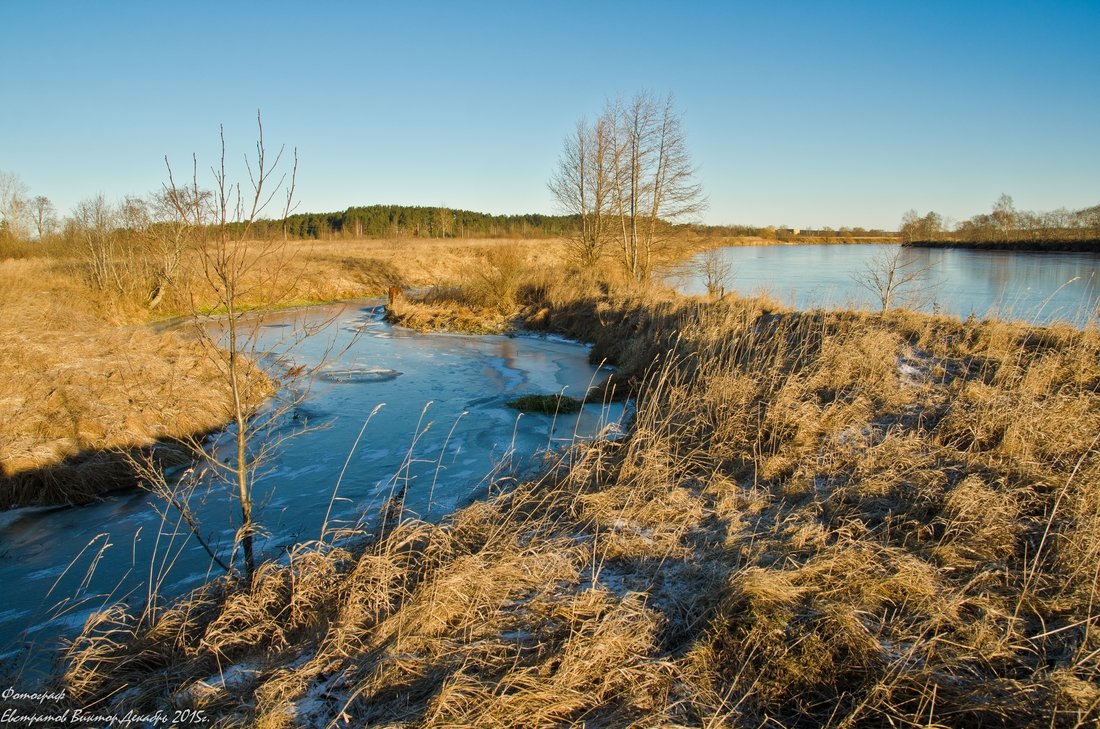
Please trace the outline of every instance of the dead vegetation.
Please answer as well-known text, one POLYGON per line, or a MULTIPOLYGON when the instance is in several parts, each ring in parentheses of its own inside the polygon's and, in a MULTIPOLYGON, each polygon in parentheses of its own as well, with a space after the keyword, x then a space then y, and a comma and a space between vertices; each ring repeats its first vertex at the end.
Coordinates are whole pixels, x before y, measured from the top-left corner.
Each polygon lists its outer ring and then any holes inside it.
POLYGON ((504 241, 475 251, 463 262, 459 263, 446 280, 433 285, 421 294, 412 298, 400 297, 389 302, 387 318, 396 324, 423 331, 441 330, 477 334, 494 334, 512 331, 520 325, 518 318, 527 289, 542 276, 561 267, 565 251, 560 242, 542 242, 536 247, 524 245, 516 241, 504 241))
POLYGON ((203 433, 219 428, 225 421, 224 394, 212 385, 216 369, 201 347, 175 334, 156 334, 141 326, 111 326, 81 305, 80 289, 39 259, 0 263, 0 291, 5 291, 0 320, 0 401, 5 415, 0 425, 0 509, 27 503, 52 504, 86 501, 109 489, 134 482, 121 452, 184 433, 203 433), (27 284, 51 288, 39 296, 27 284))
POLYGON ((1100 645, 1096 607, 1100 538, 1100 332, 948 320, 901 311, 884 314, 781 312, 768 302, 725 299, 714 304, 652 297, 587 296, 572 282, 568 291, 546 287, 529 295, 527 314, 551 330, 590 337, 597 353, 620 361, 637 395, 637 414, 626 439, 575 445, 538 478, 458 512, 443 525, 390 521, 349 545, 300 545, 283 564, 263 565, 250 586, 214 582, 152 617, 105 612, 72 645, 60 684, 80 706, 206 709, 221 726, 876 726, 1095 726, 1100 719, 1100 645))

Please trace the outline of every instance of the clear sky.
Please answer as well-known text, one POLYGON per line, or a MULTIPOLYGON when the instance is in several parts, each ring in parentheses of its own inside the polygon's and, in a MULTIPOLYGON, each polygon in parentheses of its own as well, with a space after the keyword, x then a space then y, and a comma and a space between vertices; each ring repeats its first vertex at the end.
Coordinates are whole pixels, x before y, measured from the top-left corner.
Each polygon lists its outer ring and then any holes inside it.
POLYGON ((284 143, 300 150, 299 210, 320 212, 373 203, 440 205, 497 213, 556 212, 546 186, 566 135, 579 117, 597 115, 607 99, 646 90, 674 93, 700 181, 709 196, 708 223, 783 224, 805 228, 850 225, 895 228, 906 208, 931 209, 956 220, 987 210, 1003 191, 1022 209, 1082 208, 1100 201, 1100 1, 1077 2, 621 2, 176 2, 68 2, 0 0, 0 68, 4 69, 0 124, 0 170, 14 173, 66 213, 79 199, 101 192, 113 198, 156 190, 165 178, 164 156, 186 171, 193 153, 207 166, 217 158, 219 125, 224 123, 230 155, 237 160, 252 144, 256 109, 262 110, 269 147, 284 143))

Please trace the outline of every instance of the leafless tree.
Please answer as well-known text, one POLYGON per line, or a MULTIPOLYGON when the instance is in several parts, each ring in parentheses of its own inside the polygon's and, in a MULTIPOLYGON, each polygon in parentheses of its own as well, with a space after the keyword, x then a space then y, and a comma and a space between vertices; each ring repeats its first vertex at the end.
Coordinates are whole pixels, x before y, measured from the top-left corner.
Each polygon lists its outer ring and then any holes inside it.
POLYGON ((722 298, 731 282, 733 270, 732 264, 722 256, 721 251, 717 249, 710 249, 701 256, 698 263, 699 271, 702 275, 709 298, 716 300, 722 298))
POLYGON ((917 241, 930 241, 939 238, 944 229, 944 222, 942 217, 934 211, 930 211, 922 217, 915 209, 910 209, 903 216, 899 232, 904 243, 911 243, 917 241))
POLYGON ((639 282, 645 281, 652 270, 655 254, 670 236, 671 224, 698 214, 706 207, 701 188, 693 179, 695 171, 688 153, 680 115, 675 110, 671 93, 661 102, 648 92, 635 95, 629 104, 613 103, 605 113, 605 118, 614 120, 616 143, 613 157, 616 163, 612 199, 618 219, 619 239, 623 262, 631 275, 639 282))
POLYGON ((154 262, 153 282, 150 288, 148 309, 156 309, 169 289, 176 284, 177 275, 187 251, 193 247, 199 236, 199 230, 190 224, 190 220, 211 219, 212 193, 187 186, 173 189, 167 186, 158 193, 150 197, 149 206, 153 222, 150 228, 149 253, 154 262), (186 215, 180 211, 187 211, 186 215))
POLYGON ((592 126, 584 119, 579 121, 573 134, 566 138, 558 167, 548 185, 561 210, 577 219, 578 227, 569 235, 573 256, 583 266, 593 266, 601 256, 610 236, 611 198, 615 168, 615 155, 614 120, 604 114, 592 126))
POLYGON ((1012 197, 1007 194, 1002 194, 993 205, 993 210, 991 216, 993 221, 1000 233, 1003 240, 1008 241, 1011 233, 1016 224, 1017 215, 1012 197))
POLYGON ((117 203, 112 203, 102 194, 78 202, 66 223, 65 238, 82 253, 90 284, 97 290, 125 298, 144 300, 152 288, 153 273, 150 252, 156 247, 152 244, 160 232, 150 202, 138 196, 127 196, 117 203))
POLYGON ((38 240, 42 240, 50 237, 56 232, 58 225, 56 210, 53 204, 48 197, 39 195, 30 200, 30 214, 38 240))
POLYGON ((118 264, 118 251, 119 243, 116 231, 118 220, 115 208, 102 193, 77 203, 67 223, 67 237, 80 248, 88 273, 89 281, 94 288, 101 291, 111 289, 124 290, 126 285, 118 264))
POLYGON ((687 149, 680 115, 676 112, 671 94, 662 101, 648 93, 639 93, 628 103, 610 102, 593 125, 582 119, 565 141, 561 158, 548 186, 562 210, 578 219, 578 227, 571 238, 576 257, 582 264, 593 265, 609 242, 617 239, 622 263, 637 282, 646 281, 663 244, 670 238, 672 224, 690 218, 706 208, 700 186, 693 181, 694 171, 687 149))
POLYGON ((28 188, 17 175, 13 173, 0 171, 0 229, 6 237, 16 241, 25 240, 27 233, 27 226, 28 204, 27 198, 28 188))
POLYGON ((446 205, 442 205, 435 210, 434 221, 435 232, 438 237, 445 238, 452 234, 451 230, 453 226, 454 218, 454 214, 446 205))
POLYGON ((910 243, 919 239, 919 229, 921 217, 916 209, 910 209, 903 214, 901 225, 899 231, 903 242, 910 243))
MULTIPOLYGON (((292 274, 287 264, 288 249, 285 240, 253 240, 254 225, 281 190, 285 195, 284 220, 293 206, 297 164, 296 150, 289 174, 283 168, 283 148, 270 160, 265 145, 262 120, 257 114, 258 131, 255 154, 245 158, 248 182, 232 182, 227 174, 224 129, 221 134, 220 164, 212 169, 212 191, 208 194, 200 187, 194 158, 191 184, 177 185, 170 168, 163 198, 174 207, 177 216, 195 236, 202 279, 214 300, 216 310, 224 315, 225 334, 216 341, 206 327, 196 327, 201 336, 208 339, 226 382, 233 448, 231 456, 224 461, 207 452, 200 441, 192 442, 192 450, 205 461, 210 474, 233 487, 240 510, 240 524, 234 542, 243 555, 245 573, 250 580, 255 570, 253 502, 252 493, 256 473, 273 445, 259 441, 260 432, 278 415, 270 412, 266 418, 257 418, 257 404, 268 387, 268 378, 253 362, 257 349, 258 327, 247 328, 243 319, 247 312, 277 303, 293 287, 292 274)), ((186 499, 177 499, 180 506, 187 510, 186 499)), ((197 315, 200 307, 195 301, 192 306, 197 315)))
POLYGON ((884 313, 900 302, 913 306, 922 305, 932 294, 927 278, 930 268, 912 253, 912 249, 895 246, 884 250, 867 261, 862 272, 853 273, 853 280, 873 295, 880 307, 880 311, 884 313))
POLYGON ((151 289, 151 274, 149 254, 155 234, 154 220, 150 203, 145 198, 134 195, 127 195, 116 205, 117 230, 120 277, 123 284, 122 291, 129 294, 139 293, 143 299, 151 289))

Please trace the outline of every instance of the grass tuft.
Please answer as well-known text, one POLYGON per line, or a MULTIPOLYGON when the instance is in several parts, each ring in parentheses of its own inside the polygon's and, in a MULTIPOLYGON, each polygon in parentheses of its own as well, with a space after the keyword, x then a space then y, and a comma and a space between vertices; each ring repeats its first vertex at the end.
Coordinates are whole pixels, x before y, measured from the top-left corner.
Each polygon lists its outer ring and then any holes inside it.
POLYGON ((527 394, 506 402, 507 406, 521 411, 552 415, 560 413, 572 413, 579 412, 583 406, 583 402, 574 398, 560 394, 527 394))

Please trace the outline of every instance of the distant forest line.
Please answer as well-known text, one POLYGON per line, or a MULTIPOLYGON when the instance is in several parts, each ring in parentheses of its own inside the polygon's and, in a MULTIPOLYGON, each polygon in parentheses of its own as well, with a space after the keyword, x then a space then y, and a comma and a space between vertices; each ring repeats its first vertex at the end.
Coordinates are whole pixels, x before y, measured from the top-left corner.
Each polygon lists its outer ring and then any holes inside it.
MULTIPOLYGON (((1076 211, 1061 209, 1044 213, 1016 210, 1010 197, 1002 194, 989 214, 980 214, 952 226, 934 211, 921 216, 914 210, 907 211, 897 231, 851 227, 804 229, 781 226, 719 225, 684 223, 670 226, 682 232, 708 238, 734 238, 755 237, 779 242, 828 243, 853 243, 887 241, 933 247, 1010 247, 1015 249, 1085 251, 1100 250, 1100 205, 1076 211)), ((381 205, 354 206, 337 213, 295 213, 282 220, 257 220, 253 225, 255 238, 283 236, 294 239, 332 240, 364 238, 556 238, 568 236, 580 227, 580 215, 550 215, 537 213, 501 215, 437 206, 381 205)))
POLYGON ((283 233, 284 228, 289 237, 300 239, 381 238, 494 238, 561 237, 576 224, 573 216, 533 214, 498 215, 441 207, 390 205, 372 205, 349 208, 341 212, 292 214, 284 220, 261 220, 254 224, 257 237, 265 237, 283 233))
POLYGON ((964 221, 952 224, 933 210, 923 215, 914 209, 904 213, 899 231, 903 244, 918 247, 999 249, 1042 251, 1075 251, 1100 252, 1100 205, 1078 210, 1062 208, 1050 211, 1030 211, 1017 209, 1011 196, 1003 193, 993 205, 990 213, 980 213, 964 221))
MULTIPOLYGON (((256 237, 270 237, 284 234, 293 239, 417 238, 556 238, 568 235, 580 225, 579 215, 514 214, 500 215, 442 207, 390 205, 353 206, 342 212, 293 214, 284 220, 263 220, 253 223, 256 237)), ((856 242, 867 239, 889 239, 897 236, 896 232, 858 227, 842 227, 837 229, 801 230, 783 226, 711 225, 687 223, 674 226, 682 231, 709 237, 757 237, 785 242, 796 241, 856 242)))
POLYGON ((965 248, 969 249, 1065 252, 1077 252, 1100 253, 1100 238, 1060 239, 1049 239, 975 240, 954 240, 950 239, 930 240, 917 240, 904 243, 905 246, 924 248, 965 248))

